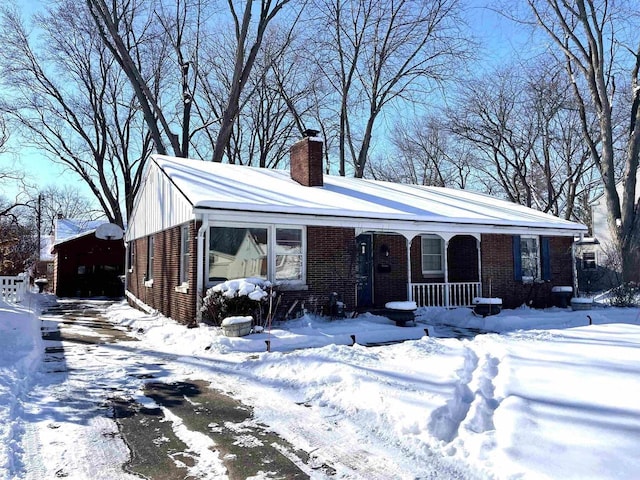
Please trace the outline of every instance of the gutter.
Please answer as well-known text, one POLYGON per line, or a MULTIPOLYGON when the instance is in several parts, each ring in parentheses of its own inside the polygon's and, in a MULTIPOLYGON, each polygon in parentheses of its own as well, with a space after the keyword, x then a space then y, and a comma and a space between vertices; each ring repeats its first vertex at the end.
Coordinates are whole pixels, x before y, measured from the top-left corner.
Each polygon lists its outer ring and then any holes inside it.
POLYGON ((587 226, 575 223, 568 225, 555 225, 545 224, 541 225, 509 223, 493 224, 480 222, 442 221, 390 218, 377 219, 373 218, 321 215, 310 213, 281 213, 250 210, 241 211, 221 208, 217 209, 196 207, 194 213, 205 216, 214 211, 216 212, 216 221, 225 222, 241 222, 278 223, 313 226, 351 227, 365 231, 410 232, 414 231, 436 233, 446 232, 458 234, 534 234, 550 236, 574 236, 587 233, 587 226))
MULTIPOLYGON (((204 293, 204 289, 205 249, 206 233, 209 227, 209 214, 201 214, 202 224, 198 230, 196 239, 197 243, 196 278, 196 309, 197 307, 196 318, 197 323, 201 323, 202 315, 201 308, 203 303, 204 293)), ((199 215, 196 213, 196 222, 199 215)))

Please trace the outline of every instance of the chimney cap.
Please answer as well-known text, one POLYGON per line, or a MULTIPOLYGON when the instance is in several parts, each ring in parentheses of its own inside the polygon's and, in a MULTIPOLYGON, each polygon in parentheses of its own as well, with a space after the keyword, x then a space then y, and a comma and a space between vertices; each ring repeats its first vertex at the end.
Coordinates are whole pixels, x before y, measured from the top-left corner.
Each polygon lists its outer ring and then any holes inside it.
POLYGON ((310 137, 314 137, 318 135, 319 134, 319 130, 311 129, 307 129, 303 131, 303 137, 305 138, 310 137))

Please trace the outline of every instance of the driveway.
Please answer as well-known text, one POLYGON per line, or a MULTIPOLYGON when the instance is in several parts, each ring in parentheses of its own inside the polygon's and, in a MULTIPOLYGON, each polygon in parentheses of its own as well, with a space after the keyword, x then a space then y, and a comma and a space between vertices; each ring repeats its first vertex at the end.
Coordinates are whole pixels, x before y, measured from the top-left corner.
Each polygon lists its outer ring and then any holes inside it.
MULTIPOLYGON (((186 378, 168 383, 158 380, 168 374, 172 355, 139 349, 138 343, 126 328, 110 322, 105 313, 112 301, 60 300, 42 313, 42 335, 46 354, 41 370, 25 405, 24 452, 25 478, 129 479, 134 478, 160 479, 251 478, 309 479, 308 456, 254 420, 252 409, 198 378, 186 378)), ((334 473, 320 466, 313 478, 334 473)))

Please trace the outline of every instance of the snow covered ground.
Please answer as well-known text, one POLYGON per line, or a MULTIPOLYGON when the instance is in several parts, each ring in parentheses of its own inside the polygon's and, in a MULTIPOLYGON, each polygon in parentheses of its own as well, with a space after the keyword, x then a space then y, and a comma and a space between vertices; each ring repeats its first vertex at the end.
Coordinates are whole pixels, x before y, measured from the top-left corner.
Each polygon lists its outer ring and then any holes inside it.
MULTIPOLYGON (((295 445, 311 453, 312 461, 330 464, 337 472, 332 478, 366 478, 625 479, 638 478, 640 462, 640 309, 597 308, 587 311, 517 309, 482 319, 465 310, 419 309, 417 326, 399 327, 385 318, 369 315, 334 321, 307 316, 261 333, 239 338, 224 337, 216 327, 188 329, 160 316, 143 314, 121 303, 106 312, 112 321, 131 327, 141 341, 129 342, 117 361, 135 365, 144 355, 172 359, 154 372, 157 380, 169 382, 188 378, 206 380, 254 408, 255 417, 295 445), (496 332, 457 339, 475 329, 496 332), (362 344, 382 343, 409 338, 403 343, 369 347, 362 344)), ((29 471, 29 457, 25 444, 27 405, 34 397, 31 391, 38 382, 37 371, 42 354, 38 299, 43 296, 31 294, 22 306, 0 303, 0 475, 4 478, 21 478, 14 472, 29 471)), ((102 436, 77 428, 66 429, 67 441, 77 446, 78 451, 88 451, 95 442, 118 442, 117 438, 103 433, 114 426, 101 425, 102 436)), ((140 384, 121 374, 122 389, 141 401, 140 384)), ((64 429, 66 420, 52 414, 48 422, 64 429)), ((329 478, 319 471, 309 470, 310 478, 329 478)), ((51 448, 51 463, 59 452, 51 448)), ((123 461, 117 454, 110 461, 123 461)), ((213 472, 208 478, 222 478, 213 472)))

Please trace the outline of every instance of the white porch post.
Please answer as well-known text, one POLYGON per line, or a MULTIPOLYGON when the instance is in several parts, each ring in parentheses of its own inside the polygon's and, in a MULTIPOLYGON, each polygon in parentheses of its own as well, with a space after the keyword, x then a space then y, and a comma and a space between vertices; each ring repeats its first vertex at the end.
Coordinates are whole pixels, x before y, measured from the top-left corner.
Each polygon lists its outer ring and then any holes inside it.
POLYGON ((413 238, 404 237, 406 238, 407 250, 407 297, 408 301, 413 301, 412 279, 411 256, 411 247, 413 240, 413 238))
POLYGON ((444 298, 445 308, 449 308, 450 304, 450 290, 449 286, 448 265, 448 247, 450 238, 444 239, 443 263, 444 273, 444 285, 445 283, 444 298))
POLYGON ((477 250, 478 270, 478 274, 479 290, 477 293, 479 297, 483 297, 482 288, 482 272, 481 249, 481 238, 476 237, 477 245, 477 250))
POLYGON ((578 291, 578 277, 577 273, 576 250, 576 243, 575 240, 572 244, 571 249, 572 272, 573 287, 574 295, 578 296, 579 292, 578 291))

